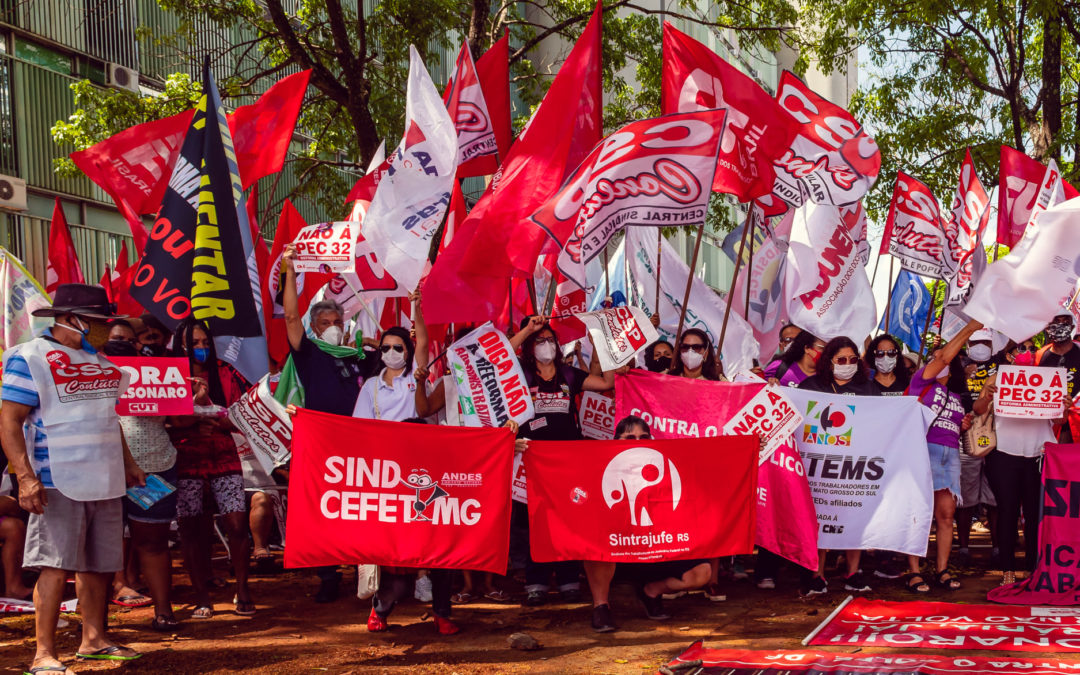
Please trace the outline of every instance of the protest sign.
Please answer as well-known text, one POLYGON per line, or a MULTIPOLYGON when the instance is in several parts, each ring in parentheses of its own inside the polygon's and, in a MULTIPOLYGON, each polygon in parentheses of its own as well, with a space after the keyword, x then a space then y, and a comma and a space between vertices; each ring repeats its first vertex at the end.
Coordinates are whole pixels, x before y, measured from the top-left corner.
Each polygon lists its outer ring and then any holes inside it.
MULTIPOLYGON (((0 597, 0 614, 9 613, 23 613, 21 614, 35 613, 36 609, 32 600, 25 600, 7 597, 0 597)), ((72 599, 61 602, 60 607, 60 612, 75 612, 77 605, 77 598, 72 599)))
POLYGON ((1056 419, 1062 416, 1067 388, 1067 375, 1064 367, 1052 367, 1001 365, 998 370, 997 388, 994 395, 994 410, 996 415, 1003 417, 1042 419, 1056 419))
POLYGON ((776 449, 789 440, 804 419, 794 408, 791 402, 777 385, 769 385, 752 398, 722 429, 724 434, 735 435, 755 434, 763 441, 759 457, 759 464, 768 460, 776 449))
POLYGON ((306 226, 300 230, 293 242, 296 252, 293 264, 294 270, 298 273, 351 273, 355 271, 355 261, 356 237, 353 231, 354 222, 338 221, 306 226))
POLYGON ((954 656, 935 654, 914 655, 889 653, 881 654, 786 650, 765 651, 705 648, 699 640, 668 664, 670 670, 678 672, 675 667, 693 661, 700 663, 692 672, 704 675, 718 674, 729 675, 791 675, 795 673, 807 673, 811 675, 970 675, 974 673, 993 673, 997 675, 1053 675, 1080 670, 1080 662, 1051 657, 1029 658, 1009 656, 990 657, 972 656, 967 654, 954 656))
POLYGON ((942 602, 894 602, 857 598, 840 607, 805 640, 803 644, 851 647, 895 647, 969 650, 973 649, 1044 652, 1080 652, 1080 609, 1025 607, 1005 607, 998 605, 965 605, 942 602))
POLYGON ((533 403, 523 371, 506 336, 487 322, 450 346, 447 356, 455 381, 464 427, 500 427, 511 419, 521 425, 534 416, 533 403))
POLYGON ((615 401, 613 396, 605 392, 584 392, 578 410, 580 427, 583 437, 600 440, 609 440, 613 438, 616 423, 615 412, 615 401))
POLYGON ((0 352, 31 339, 49 325, 51 320, 46 317, 33 317, 31 312, 47 307, 51 304, 49 297, 41 286, 26 269, 18 258, 0 246, 0 300, 3 304, 3 323, 0 332, 0 352))
POLYGON ((231 422, 247 439, 259 463, 268 474, 278 467, 289 461, 291 455, 292 423, 284 405, 275 400, 270 391, 268 379, 270 375, 266 375, 239 400, 229 408, 228 415, 231 422))
POLYGON ((290 540, 285 553, 286 568, 359 563, 441 569, 465 569, 503 573, 507 565, 514 435, 507 429, 483 429, 405 424, 376 420, 364 420, 300 409, 294 417, 294 436, 287 521, 290 540))
MULTIPOLYGON (((630 414, 642 417, 650 426, 654 438, 682 438, 719 435, 721 427, 764 388, 764 383, 728 383, 693 380, 632 370, 627 375, 616 375, 616 420, 630 414)), ((806 568, 816 569, 818 564, 817 522, 804 467, 797 451, 788 444, 775 451, 768 461, 758 466, 758 477, 755 543, 806 568)))
POLYGON ((194 413, 190 380, 190 366, 187 358, 114 357, 108 359, 129 374, 130 381, 116 405, 116 414, 127 416, 187 415, 194 413))
POLYGON ((819 547, 830 549, 879 549, 921 556, 926 554, 933 504, 931 469, 925 443, 925 430, 930 421, 929 410, 914 397, 853 397, 789 388, 785 392, 804 416, 803 426, 795 435, 798 450, 802 457, 819 522, 819 547))
POLYGON ((512 474, 512 499, 523 504, 527 504, 527 498, 526 477, 523 457, 523 453, 515 453, 512 474))
POLYGON ((653 327, 644 311, 636 307, 617 307, 594 312, 583 313, 576 315, 586 326, 596 348, 597 355, 602 371, 612 371, 632 362, 638 353, 648 345, 659 339, 658 331, 653 327))
POLYGON ((650 562, 715 557, 749 552, 753 550, 754 514, 752 499, 756 485, 757 440, 743 435, 687 440, 631 440, 594 443, 590 441, 532 442, 523 460, 528 474, 528 501, 531 557, 536 561, 587 560, 621 562, 650 562))
POLYGON ((1038 538, 1040 550, 1035 569, 1029 577, 1016 583, 991 589, 987 596, 990 601, 1010 604, 1043 605, 1080 605, 1080 587, 1077 572, 1080 561, 1080 529, 1076 526, 1080 515, 1080 445, 1046 444, 1042 471, 1043 499, 1038 538))

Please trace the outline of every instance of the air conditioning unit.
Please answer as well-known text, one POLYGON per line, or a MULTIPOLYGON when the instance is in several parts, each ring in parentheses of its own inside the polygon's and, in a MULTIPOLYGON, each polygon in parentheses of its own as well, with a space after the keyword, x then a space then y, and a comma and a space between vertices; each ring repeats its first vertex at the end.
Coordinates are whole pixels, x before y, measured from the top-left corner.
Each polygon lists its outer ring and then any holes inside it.
POLYGON ((137 71, 114 63, 107 63, 107 79, 110 86, 131 91, 137 94, 140 93, 139 80, 139 75, 137 71))
POLYGON ((4 175, 0 175, 0 209, 19 211, 23 211, 27 210, 27 198, 26 181, 20 178, 4 175))

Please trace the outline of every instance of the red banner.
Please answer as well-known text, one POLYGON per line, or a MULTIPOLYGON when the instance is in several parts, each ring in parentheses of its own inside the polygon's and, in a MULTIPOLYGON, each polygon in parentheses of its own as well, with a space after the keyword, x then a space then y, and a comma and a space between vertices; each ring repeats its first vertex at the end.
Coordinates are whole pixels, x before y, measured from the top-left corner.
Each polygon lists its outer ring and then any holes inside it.
POLYGON ((130 380, 116 406, 116 414, 130 416, 189 415, 194 413, 190 380, 190 366, 187 358, 109 357, 110 361, 128 373, 130 380))
POLYGON ((293 418, 293 442, 285 564, 290 568, 359 563, 429 568, 469 569, 505 573, 508 553, 513 436, 509 429, 463 428, 356 419, 301 409, 293 418))
POLYGON ((278 172, 282 169, 286 152, 291 141, 304 96, 307 89, 311 71, 305 70, 281 79, 265 91, 255 103, 239 107, 227 118, 232 133, 239 173, 245 190, 262 177, 278 172))
POLYGON ((45 290, 51 296, 60 284, 79 283, 84 283, 84 279, 77 256, 60 199, 56 198, 49 232, 48 251, 45 290))
MULTIPOLYGON (((1080 605, 1080 589, 1077 569, 1080 564, 1080 444, 1046 444, 1042 476, 1043 488, 1043 501, 1038 539, 1040 550, 1035 570, 1028 578, 1010 585, 991 589, 987 597, 991 601, 1009 604, 1040 605, 1080 605)), ((1074 421, 1075 413, 1070 411, 1070 424, 1074 421)))
MULTIPOLYGON (((1047 173, 1047 167, 1017 150, 1003 145, 1001 149, 999 175, 997 238, 998 244, 1012 247, 1021 239, 1038 200, 1041 185, 1047 173)), ((1075 198, 1080 193, 1067 182, 1061 181, 1066 199, 1075 198)))
POLYGON ((495 134, 498 154, 479 157, 459 166, 457 174, 459 178, 494 174, 498 168, 500 158, 505 158, 513 140, 511 121, 511 100, 509 82, 509 36, 507 30, 502 38, 493 44, 475 63, 476 71, 488 110, 495 134))
POLYGON ((840 647, 917 648, 968 650, 989 650, 1080 653, 1080 609, 1044 607, 1004 607, 997 605, 965 605, 942 602, 892 602, 857 598, 839 608, 803 644, 840 647))
POLYGON ((524 458, 527 482, 531 555, 535 561, 583 560, 625 562, 648 562, 714 557, 752 552, 754 527, 752 500, 756 482, 757 439, 750 436, 728 436, 703 439, 671 440, 532 442, 524 458))
POLYGON ((936 278, 945 278, 950 267, 946 262, 948 246, 940 207, 929 188, 921 182, 902 172, 898 172, 880 251, 882 255, 889 253, 898 259, 902 268, 921 275, 936 278))

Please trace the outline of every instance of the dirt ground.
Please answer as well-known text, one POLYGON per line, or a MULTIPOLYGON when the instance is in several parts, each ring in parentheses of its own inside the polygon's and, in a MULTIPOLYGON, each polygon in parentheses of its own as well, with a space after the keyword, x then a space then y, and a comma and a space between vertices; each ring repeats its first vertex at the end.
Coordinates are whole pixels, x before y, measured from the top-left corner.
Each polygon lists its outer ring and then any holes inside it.
MULTIPOLYGON (((369 635, 365 625, 371 602, 356 599, 354 593, 324 606, 311 601, 318 583, 312 574, 293 572, 253 577, 252 586, 259 613, 251 618, 233 614, 230 589, 216 590, 216 615, 212 620, 190 621, 190 585, 177 568, 175 596, 176 615, 184 624, 175 634, 160 634, 150 629, 151 609, 112 608, 109 619, 115 639, 145 653, 141 660, 127 664, 75 664, 73 655, 78 643, 78 616, 65 615, 70 625, 60 631, 61 658, 79 672, 122 669, 127 673, 363 673, 652 673, 694 641, 703 639, 707 647, 800 650, 800 641, 847 595, 834 580, 832 593, 806 602, 797 597, 797 576, 792 568, 783 572, 776 591, 759 591, 751 580, 727 581, 728 601, 714 604, 698 593, 666 603, 675 618, 660 623, 646 619, 628 583, 612 588, 612 605, 620 631, 597 635, 590 630, 591 604, 550 604, 537 608, 523 608, 518 604, 475 603, 454 608, 454 619, 463 629, 454 637, 439 637, 424 605, 414 601, 400 605, 391 616, 389 632, 369 635), (509 648, 506 637, 521 630, 538 639, 543 648, 529 653, 509 648)), ((0 617, 0 673, 21 673, 34 649, 32 616, 0 617)), ((927 599, 980 604, 1001 574, 965 569, 962 590, 951 594, 935 590, 927 599)), ((916 599, 896 581, 875 580, 875 590, 869 597, 892 600, 916 599)), ((501 586, 520 597, 520 584, 505 579, 501 586)), ((989 550, 976 548, 976 561, 984 566, 989 550)), ((1005 652, 971 652, 976 654, 1005 656, 1005 652)), ((355 576, 347 573, 345 584, 355 583, 355 576)), ((223 562, 217 573, 226 575, 223 562)))

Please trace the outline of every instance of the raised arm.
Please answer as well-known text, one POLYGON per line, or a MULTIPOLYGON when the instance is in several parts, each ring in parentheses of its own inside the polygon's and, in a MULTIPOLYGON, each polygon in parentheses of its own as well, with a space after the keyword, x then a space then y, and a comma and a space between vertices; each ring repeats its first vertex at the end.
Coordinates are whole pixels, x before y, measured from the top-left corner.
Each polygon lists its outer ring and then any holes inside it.
MULTIPOLYGON (((596 391, 594 392, 608 391, 614 387, 615 371, 602 372, 598 359, 595 344, 593 344, 592 354, 589 367, 589 374, 583 384, 583 389, 587 391, 596 391)), ((589 338, 592 342, 591 334, 589 338)))
POLYGON ((429 338, 425 322, 423 317, 421 296, 419 291, 410 294, 409 298, 412 305, 413 328, 415 332, 415 354, 414 358, 417 366, 427 366, 430 357, 428 352, 429 342, 429 338))
POLYGON ((970 320, 967 325, 944 346, 928 363, 925 367, 923 378, 927 380, 935 380, 957 355, 972 334, 984 326, 976 320, 970 320))
POLYGON ((990 407, 992 403, 994 394, 997 388, 996 383, 997 376, 996 373, 986 380, 979 396, 973 403, 973 411, 979 415, 984 415, 990 407))
POLYGON ((414 370, 414 376, 416 380, 415 403, 418 417, 425 418, 438 412, 445 406, 445 390, 442 378, 428 395, 426 388, 426 382, 429 372, 426 365, 418 365, 414 370))
POLYGON ((540 330, 544 325, 544 319, 538 316, 532 316, 524 327, 509 338, 510 343, 515 352, 519 350, 522 344, 527 337, 540 330))
POLYGON ((284 250, 281 263, 285 273, 285 281, 283 289, 283 308, 288 340, 291 347, 295 350, 299 350, 304 336, 304 329, 299 309, 296 275, 293 265, 295 254, 295 248, 294 244, 288 244, 284 250))

